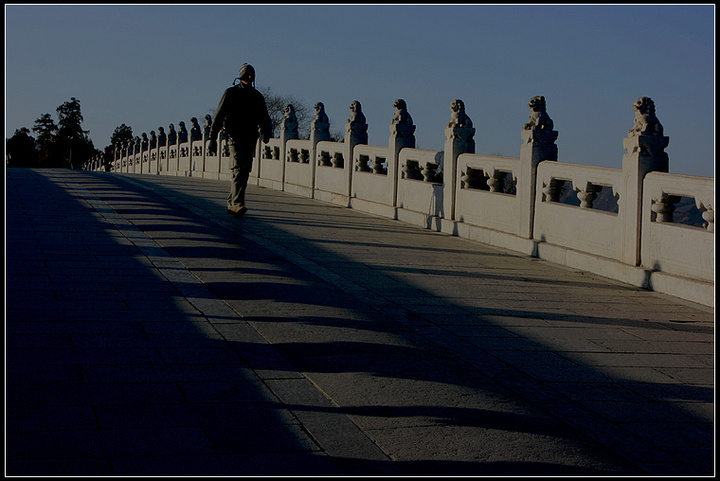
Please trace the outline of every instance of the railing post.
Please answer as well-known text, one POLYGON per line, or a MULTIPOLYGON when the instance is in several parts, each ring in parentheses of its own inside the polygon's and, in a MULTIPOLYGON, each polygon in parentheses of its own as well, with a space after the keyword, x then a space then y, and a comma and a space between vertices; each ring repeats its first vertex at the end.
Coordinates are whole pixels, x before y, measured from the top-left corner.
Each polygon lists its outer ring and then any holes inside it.
POLYGON ((176 175, 189 176, 191 175, 191 143, 189 140, 188 132, 184 121, 179 121, 179 129, 177 138, 178 140, 178 167, 176 175))
POLYGON ((132 160, 132 166, 130 170, 131 173, 141 173, 141 165, 138 161, 140 158, 140 137, 136 136, 134 140, 132 151, 130 157, 132 160))
POLYGON ((157 170, 158 174, 166 175, 167 171, 168 161, 168 157, 167 136, 163 127, 159 126, 156 140, 157 146, 157 170))
POLYGON ((133 170, 134 150, 135 137, 129 140, 127 144, 126 155, 125 172, 130 174, 133 170))
POLYGON ((416 144, 414 133, 416 129, 411 116, 407 111, 407 103, 402 99, 397 99, 393 105, 396 110, 393 119, 389 128, 390 134, 388 145, 388 152, 390 157, 388 160, 388 170, 387 174, 390 180, 392 190, 392 206, 397 207, 397 197, 399 177, 399 159, 400 151, 404 148, 415 148, 416 144))
POLYGON ((444 180, 443 199, 443 218, 447 220, 455 220, 455 208, 459 177, 457 173, 457 160, 459 155, 465 153, 475 153, 474 128, 471 120, 465 112, 463 100, 457 99, 451 102, 451 119, 445 130, 446 140, 444 144, 443 176, 444 180))
POLYGON ((130 154, 130 150, 132 145, 132 139, 124 141, 122 148, 120 172, 124 173, 128 173, 128 163, 130 154))
POLYGON ((329 119, 325 111, 324 105, 321 101, 314 104, 315 116, 310 125, 310 134, 309 138, 311 147, 310 155, 311 183, 311 188, 314 192, 315 186, 317 163, 317 143, 323 141, 330 141, 330 135, 329 128, 330 126, 329 119))
POLYGON ((345 185, 343 194, 349 199, 352 191, 351 188, 354 158, 354 146, 361 144, 367 144, 368 140, 367 130, 368 126, 359 101, 355 100, 350 105, 351 114, 350 118, 346 121, 345 128, 346 130, 344 138, 344 164, 343 166, 345 175, 344 178, 345 185))
POLYGON ((119 149, 119 152, 117 154, 117 164, 115 170, 117 172, 122 172, 123 165, 125 156, 125 148, 126 150, 125 142, 123 142, 118 144, 117 149, 119 149))
POLYGON ((204 123, 201 136, 203 153, 203 177, 207 178, 218 179, 220 178, 220 144, 219 139, 216 139, 216 151, 214 155, 209 154, 209 148, 211 141, 210 135, 212 126, 212 115, 206 114, 204 117, 204 123), (210 169, 210 164, 214 167, 211 171, 210 169))
POLYGON ((293 104, 286 104, 284 107, 284 117, 280 132, 280 149, 279 158, 281 166, 281 172, 280 179, 283 191, 284 189, 286 166, 287 140, 299 139, 298 127, 298 123, 293 104))
POLYGON ((179 168, 179 150, 177 134, 174 124, 170 123, 168 129, 167 137, 168 155, 168 175, 177 175, 179 168))
POLYGON ((200 177, 204 177, 206 165, 205 164, 206 154, 205 143, 203 140, 203 131, 199 125, 197 117, 191 117, 191 128, 189 133, 190 157, 189 175, 199 175, 200 177))
POLYGON ((619 213, 621 220, 622 238, 621 261, 632 266, 640 265, 643 188, 644 179, 646 174, 653 171, 668 172, 669 162, 668 155, 663 151, 669 145, 669 137, 664 136, 662 126, 655 115, 655 106, 653 100, 647 97, 641 97, 634 102, 633 107, 635 111, 634 127, 628 131, 628 137, 624 138, 623 145, 626 151, 622 160, 623 183, 621 195, 619 201, 619 213))
POLYGON ((532 239, 534 234, 534 217, 537 183, 537 167, 541 161, 558 161, 558 150, 555 142, 558 136, 558 132, 553 130, 554 124, 547 113, 545 99, 542 95, 531 98, 528 105, 531 110, 529 122, 525 124, 521 132, 522 144, 520 154, 520 171, 517 176, 518 182, 516 193, 520 207, 521 224, 519 233, 523 238, 532 239))
POLYGON ((131 138, 126 144, 125 156, 124 171, 126 173, 130 173, 131 171, 134 154, 134 138, 131 138))
POLYGON ((146 132, 143 132, 142 135, 141 145, 140 166, 140 173, 149 173, 149 167, 150 163, 149 154, 149 140, 146 132))
POLYGON ((151 129, 150 133, 149 144, 149 166, 155 168, 150 168, 149 172, 153 174, 158 174, 159 170, 159 161, 157 141, 157 137, 155 131, 151 129))

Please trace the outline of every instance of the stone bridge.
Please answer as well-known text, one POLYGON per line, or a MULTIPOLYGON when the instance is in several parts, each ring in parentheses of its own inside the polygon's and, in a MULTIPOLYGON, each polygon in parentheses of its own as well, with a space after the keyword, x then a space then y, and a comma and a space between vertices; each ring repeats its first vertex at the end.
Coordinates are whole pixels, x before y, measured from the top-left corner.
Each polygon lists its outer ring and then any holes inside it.
MULTIPOLYGON (((634 103, 635 119, 623 143, 626 152, 620 169, 558 162, 557 137, 543 97, 535 97, 529 101, 530 120, 522 125, 519 157, 476 154, 473 122, 465 113, 463 101, 457 99, 451 102, 451 117, 445 129, 446 140, 442 151, 415 149, 415 126, 403 100, 395 101, 396 113, 390 124, 388 146, 367 146, 367 124, 358 101, 353 102, 343 142, 330 141, 329 123, 321 103, 316 104, 316 118, 311 122, 309 139, 300 139, 292 107, 288 108, 278 137, 257 145, 250 183, 332 203, 507 249, 708 306, 714 307, 714 178, 669 174, 668 144, 651 99, 643 96, 634 103), (695 212, 695 225, 679 221, 677 205, 695 212)), ((217 155, 206 154, 211 117, 206 116, 204 130, 193 116, 189 133, 181 121, 179 133, 171 123, 167 136, 163 129, 116 147, 111 161, 98 157, 91 162, 90 170, 195 177, 222 180, 230 179, 229 155, 222 132, 217 155)))

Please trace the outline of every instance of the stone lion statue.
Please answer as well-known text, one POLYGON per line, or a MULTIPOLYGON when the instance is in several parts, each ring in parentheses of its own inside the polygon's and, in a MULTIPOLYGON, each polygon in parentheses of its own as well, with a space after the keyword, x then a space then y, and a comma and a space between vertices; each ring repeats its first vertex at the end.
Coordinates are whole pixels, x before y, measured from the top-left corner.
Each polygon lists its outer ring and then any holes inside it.
POLYGON ((315 114, 314 118, 311 122, 311 127, 317 140, 330 140, 329 126, 330 126, 328 114, 326 114, 324 104, 321 102, 316 102, 314 105, 315 114))
POLYGON ((402 99, 397 99, 393 104, 393 106, 396 110, 392 122, 394 124, 403 125, 407 125, 414 124, 411 117, 407 110, 407 106, 406 102, 402 99))
POLYGON ((405 142, 411 142, 406 145, 414 147, 414 133, 416 128, 410 115, 407 110, 407 103, 402 99, 397 99, 393 104, 394 108, 396 109, 390 126, 390 133, 400 138, 406 139, 405 142))
POLYGON ((329 119, 325 111, 324 103, 320 102, 316 102, 314 106, 315 112, 315 116, 314 120, 319 123, 329 123, 329 119))
POLYGON ((632 107, 635 112, 634 124, 633 128, 628 131, 629 135, 633 136, 642 135, 648 135, 663 136, 663 128, 655 114, 655 106, 653 101, 648 97, 639 97, 634 103, 632 107))
POLYGON ((179 143, 186 143, 188 140, 188 132, 184 121, 180 121, 179 123, 178 138, 177 136, 178 142, 179 143))
POLYGON ((463 101, 459 99, 456 99, 451 102, 451 120, 448 124, 448 127, 452 128, 456 127, 465 128, 472 128, 473 124, 471 120, 465 111, 465 106, 463 101))
POLYGON ((528 106, 531 110, 531 113, 529 117, 530 122, 524 125, 524 130, 553 130, 553 122, 546 111, 546 102, 544 96, 535 96, 529 101, 528 106))
POLYGON ((362 124, 366 123, 366 119, 362 111, 361 105, 359 101, 355 100, 356 101, 351 102, 350 107, 351 114, 349 120, 350 124, 362 124))
POLYGON ((355 99, 350 105, 350 109, 351 113, 350 117, 346 123, 346 131, 351 133, 351 134, 357 143, 366 144, 368 139, 367 132, 368 125, 367 127, 366 119, 362 111, 361 103, 355 99))
POLYGON ((196 117, 192 117, 191 120, 191 126, 190 137, 191 141, 195 141, 202 140, 202 131, 199 125, 198 120, 196 117))
POLYGON ((177 133, 175 129, 174 124, 170 123, 168 128, 169 128, 167 136, 168 145, 175 145, 177 142, 177 133))
POLYGON ((204 140, 210 140, 210 135, 212 124, 212 117, 209 113, 204 116, 203 136, 204 140))
POLYGON ((286 104, 284 107, 284 118, 287 124, 288 123, 297 123, 297 119, 294 106, 291 104, 286 104))
POLYGON ((284 109, 283 128, 286 133, 288 139, 293 138, 297 138, 298 134, 298 121, 295 110, 294 106, 291 104, 285 104, 284 109))

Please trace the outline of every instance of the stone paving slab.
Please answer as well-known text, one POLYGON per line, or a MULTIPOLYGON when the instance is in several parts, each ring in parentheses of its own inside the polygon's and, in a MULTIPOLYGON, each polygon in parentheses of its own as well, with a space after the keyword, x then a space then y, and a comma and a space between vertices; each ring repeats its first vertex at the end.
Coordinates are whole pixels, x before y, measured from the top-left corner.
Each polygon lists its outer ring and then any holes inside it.
POLYGON ((53 170, 6 169, 6 299, 7 474, 84 475, 708 475, 714 473, 714 314, 713 310, 507 251, 286 193, 251 186, 246 217, 239 219, 224 214, 228 183, 191 178, 53 170))

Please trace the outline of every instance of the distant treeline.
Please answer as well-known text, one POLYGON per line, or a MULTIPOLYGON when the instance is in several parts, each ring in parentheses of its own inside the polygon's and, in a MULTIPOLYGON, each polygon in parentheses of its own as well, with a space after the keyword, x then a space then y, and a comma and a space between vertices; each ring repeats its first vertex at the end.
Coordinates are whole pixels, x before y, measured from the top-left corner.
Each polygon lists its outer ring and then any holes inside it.
POLYGON ((56 109, 57 115, 57 124, 49 113, 45 113, 38 118, 31 130, 25 127, 16 130, 14 134, 10 139, 6 139, 6 163, 7 167, 58 168, 80 168, 92 158, 102 152, 95 148, 92 141, 89 137, 89 132, 82 129, 83 119, 79 100, 73 97, 70 101, 65 102, 56 109))

